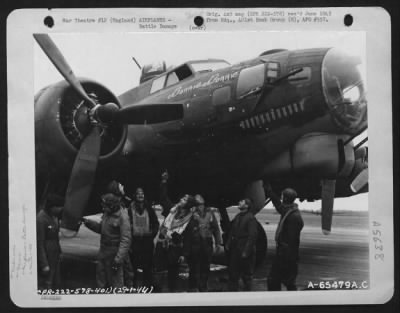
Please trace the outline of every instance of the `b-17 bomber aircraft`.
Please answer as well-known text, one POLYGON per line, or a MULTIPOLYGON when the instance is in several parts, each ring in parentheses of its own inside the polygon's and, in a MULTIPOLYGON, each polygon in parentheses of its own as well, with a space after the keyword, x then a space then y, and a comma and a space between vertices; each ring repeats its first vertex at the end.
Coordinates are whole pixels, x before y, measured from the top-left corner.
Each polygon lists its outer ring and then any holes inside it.
POLYGON ((35 97, 36 183, 38 204, 51 192, 65 196, 65 207, 62 220, 64 234, 76 234, 82 215, 99 211, 98 198, 111 178, 120 181, 128 191, 142 185, 148 195, 156 188, 162 171, 166 169, 170 172, 170 193, 201 193, 209 204, 219 208, 223 221, 227 219, 225 206, 245 196, 251 197, 255 203, 255 214, 263 207, 266 199, 262 182, 269 182, 277 193, 286 187, 293 187, 301 200, 322 199, 322 231, 329 234, 331 228, 334 198, 350 196, 368 191, 368 147, 353 144, 353 139, 367 129, 367 104, 365 87, 359 70, 360 60, 335 48, 319 48, 291 51, 280 49, 266 51, 253 59, 232 65, 223 60, 213 59, 189 61, 175 67, 167 68, 165 64, 143 66, 140 84, 117 97, 106 87, 90 79, 76 77, 61 52, 47 34, 37 34, 33 37, 65 79, 41 90, 35 97))

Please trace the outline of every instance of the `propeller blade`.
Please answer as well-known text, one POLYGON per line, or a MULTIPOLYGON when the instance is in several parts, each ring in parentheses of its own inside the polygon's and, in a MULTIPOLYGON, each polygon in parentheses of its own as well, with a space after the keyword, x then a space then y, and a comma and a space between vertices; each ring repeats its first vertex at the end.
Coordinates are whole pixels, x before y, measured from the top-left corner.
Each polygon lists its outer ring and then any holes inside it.
POLYGON ((34 34, 33 36, 39 45, 51 61, 55 66, 59 72, 70 84, 87 103, 92 107, 96 105, 94 101, 89 97, 76 77, 68 63, 64 57, 61 52, 52 40, 48 34, 34 34))
POLYGON ((98 127, 94 127, 89 135, 83 141, 74 163, 71 175, 66 192, 66 197, 61 226, 62 232, 65 236, 72 236, 76 234, 79 228, 79 222, 82 216, 92 190, 94 180, 100 152, 100 146, 101 142, 100 131, 98 127))
POLYGON ((254 205, 253 212, 254 214, 258 213, 265 205, 266 198, 265 193, 263 186, 263 181, 261 180, 257 180, 259 181, 254 181, 248 184, 245 190, 245 196, 246 198, 250 198, 253 202, 253 207, 254 205))
POLYGON ((124 124, 150 124, 161 123, 170 121, 179 120, 183 118, 183 104, 147 104, 145 105, 134 105, 123 108, 116 112, 114 118, 118 122, 124 124))
POLYGON ((322 200, 321 216, 322 230, 324 235, 330 234, 331 230, 333 211, 336 184, 336 180, 322 180, 321 200, 322 200))
POLYGON ((364 146, 354 150, 354 154, 355 160, 361 159, 364 160, 368 158, 368 147, 364 146))
POLYGON ((367 184, 368 184, 368 168, 365 168, 355 177, 350 186, 350 189, 355 193, 356 193, 360 190, 367 184))

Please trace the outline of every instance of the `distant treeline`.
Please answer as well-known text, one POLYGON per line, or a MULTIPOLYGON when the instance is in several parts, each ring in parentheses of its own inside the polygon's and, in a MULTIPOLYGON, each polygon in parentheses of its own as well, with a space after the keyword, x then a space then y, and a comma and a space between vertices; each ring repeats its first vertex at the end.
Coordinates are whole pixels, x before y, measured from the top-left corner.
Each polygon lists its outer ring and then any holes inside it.
MULTIPOLYGON (((358 211, 334 209, 333 214, 334 215, 338 215, 357 216, 368 216, 369 212, 367 211, 358 211)), ((321 210, 301 209, 299 210, 303 213, 311 214, 320 215, 321 215, 321 210)), ((265 208, 262 210, 270 211, 274 211, 274 213, 278 214, 275 209, 271 208, 265 208)))

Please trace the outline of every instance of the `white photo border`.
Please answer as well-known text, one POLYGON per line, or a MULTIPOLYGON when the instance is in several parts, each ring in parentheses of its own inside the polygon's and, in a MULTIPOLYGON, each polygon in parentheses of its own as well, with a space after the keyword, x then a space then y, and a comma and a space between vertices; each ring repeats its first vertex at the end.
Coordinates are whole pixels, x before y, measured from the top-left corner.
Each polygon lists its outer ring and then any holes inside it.
MULTIPOLYGON (((161 9, 132 9, 39 9, 23 9, 12 11, 7 20, 7 60, 8 116, 9 182, 9 221, 10 295, 14 303, 21 307, 62 307, 123 306, 196 306, 249 305, 322 305, 339 304, 381 304, 390 300, 394 291, 393 196, 392 105, 391 60, 391 23, 389 14, 382 8, 352 8, 328 8, 332 13, 328 23, 293 25, 289 23, 269 24, 267 29, 254 23, 229 25, 217 24, 204 30, 193 28, 193 17, 204 15, 207 11, 246 10, 242 9, 161 9), (178 26, 174 32, 188 32, 205 31, 210 33, 224 31, 332 31, 343 32, 350 31, 343 23, 343 17, 350 13, 354 19, 351 31, 365 32, 366 36, 368 99, 369 175, 370 288, 366 290, 348 290, 291 292, 211 293, 194 295, 189 293, 138 295, 73 295, 63 296, 58 300, 46 300, 37 294, 36 259, 36 222, 34 120, 33 41, 33 33, 110 32, 149 32, 130 25, 118 23, 102 25, 98 23, 60 23, 63 17, 92 17, 96 19, 110 13, 117 17, 144 16, 165 16, 173 20, 178 26), (385 248, 383 261, 376 258, 375 237, 378 229, 385 248), (43 20, 48 14, 54 18, 56 27, 50 29, 43 24, 43 20)), ((300 11, 320 9, 299 8, 300 11)))

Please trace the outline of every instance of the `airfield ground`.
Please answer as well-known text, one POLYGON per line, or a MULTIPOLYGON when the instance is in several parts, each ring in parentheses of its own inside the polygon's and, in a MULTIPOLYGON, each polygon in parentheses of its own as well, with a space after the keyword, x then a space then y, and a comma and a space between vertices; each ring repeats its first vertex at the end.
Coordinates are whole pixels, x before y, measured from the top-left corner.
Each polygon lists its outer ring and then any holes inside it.
MULTIPOLYGON (((305 225, 301 235, 299 272, 297 282, 299 289, 307 289, 311 284, 317 284, 321 282, 348 281, 360 283, 364 281, 369 282, 368 212, 340 212, 334 215, 333 220, 332 233, 327 236, 323 235, 320 226, 320 215, 308 212, 302 212, 305 225)), ((61 239, 63 254, 62 270, 65 282, 65 288, 95 287, 95 260, 99 245, 99 236, 82 226, 77 237, 70 239, 61 239)), ((264 209, 257 215, 257 219, 265 229, 268 239, 268 252, 264 262, 256 269, 254 277, 254 291, 267 291, 267 277, 275 251, 274 234, 279 218, 274 210, 264 209)), ((210 291, 222 291, 226 290, 227 275, 226 266, 213 266, 209 282, 210 291)), ((162 272, 155 275, 155 279, 159 286, 159 291, 167 293, 166 278, 166 273, 162 272)), ((187 269, 183 268, 179 282, 180 290, 185 292, 187 285, 187 269)))

